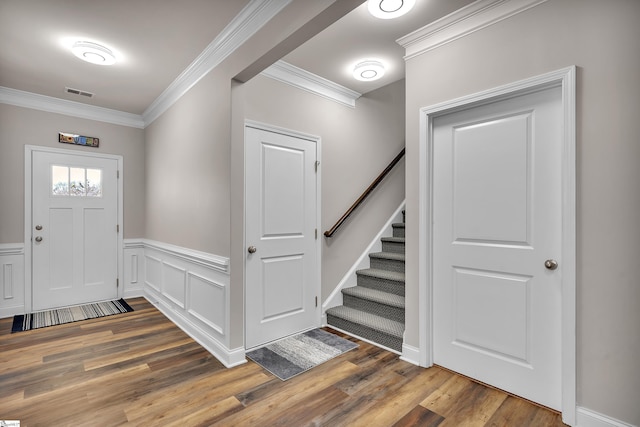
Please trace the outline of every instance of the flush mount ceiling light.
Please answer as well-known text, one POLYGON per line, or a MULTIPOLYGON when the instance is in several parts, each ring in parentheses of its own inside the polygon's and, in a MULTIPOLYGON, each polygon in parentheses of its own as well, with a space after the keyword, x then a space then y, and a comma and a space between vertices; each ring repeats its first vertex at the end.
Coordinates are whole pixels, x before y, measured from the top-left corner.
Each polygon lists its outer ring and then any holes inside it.
POLYGON ((116 58, 111 50, 97 43, 85 41, 76 41, 71 48, 72 51, 75 56, 83 60, 94 64, 103 65, 111 65, 116 62, 116 58))
POLYGON ((416 0, 368 0, 368 10, 375 17, 383 19, 389 19, 396 18, 405 14, 411 10, 415 4, 416 0))
POLYGON ((365 60, 355 65, 353 72, 353 77, 358 80, 363 81, 373 81, 378 79, 383 76, 385 71, 384 66, 380 61, 374 60, 365 60))

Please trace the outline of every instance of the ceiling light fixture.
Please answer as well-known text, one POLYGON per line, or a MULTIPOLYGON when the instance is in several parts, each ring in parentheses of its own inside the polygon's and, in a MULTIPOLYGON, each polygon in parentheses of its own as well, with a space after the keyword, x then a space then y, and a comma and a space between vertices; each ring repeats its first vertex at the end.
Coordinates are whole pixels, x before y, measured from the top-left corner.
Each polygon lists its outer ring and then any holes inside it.
POLYGON ((374 16, 381 19, 391 19, 396 18, 405 14, 411 10, 414 7, 416 0, 368 0, 368 11, 374 16))
POLYGON ((355 65, 353 72, 353 77, 358 80, 363 81, 373 81, 378 79, 383 76, 385 71, 384 66, 380 61, 376 60, 365 60, 355 65))
POLYGON ((97 43, 85 41, 77 41, 72 45, 71 49, 75 56, 83 60, 94 64, 103 65, 111 65, 116 62, 116 58, 111 50, 97 43))

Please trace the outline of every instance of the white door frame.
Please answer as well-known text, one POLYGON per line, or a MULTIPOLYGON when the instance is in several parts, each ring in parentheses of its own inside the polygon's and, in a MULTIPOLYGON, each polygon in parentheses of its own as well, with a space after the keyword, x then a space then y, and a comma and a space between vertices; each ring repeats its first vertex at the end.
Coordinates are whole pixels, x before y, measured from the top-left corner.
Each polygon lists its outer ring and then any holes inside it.
POLYGON ((562 417, 564 422, 575 426, 576 414, 576 211, 575 205, 576 191, 575 140, 575 96, 576 66, 566 68, 446 102, 422 108, 420 114, 419 148, 418 249, 419 328, 419 364, 426 367, 433 365, 433 320, 432 316, 433 290, 432 266, 433 260, 433 233, 432 229, 433 205, 433 121, 436 117, 481 105, 525 94, 529 92, 549 87, 561 87, 562 92, 563 130, 562 143, 562 234, 561 239, 563 267, 561 300, 561 327, 562 417))
MULTIPOLYGON (((311 141, 316 144, 316 160, 317 164, 316 181, 316 210, 317 226, 320 227, 322 223, 321 218, 321 194, 322 170, 319 166, 321 163, 321 137, 281 127, 247 119, 245 119, 243 133, 249 127, 311 141)), ((245 316, 244 318, 245 328, 248 327, 247 320, 246 300, 247 296, 246 283, 246 252, 248 245, 246 238, 246 203, 244 203, 243 222, 243 242, 243 289, 245 316)), ((316 293, 321 299, 322 244, 322 240, 318 237, 315 241, 316 247, 316 258, 318 274, 316 280, 316 293)), ((247 180, 246 159, 242 159, 245 166, 244 177, 244 181, 245 185, 243 190, 244 194, 243 198, 246 200, 246 186, 247 180)), ((316 325, 321 327, 321 308, 317 313, 316 325)), ((322 308, 322 301, 318 301, 318 307, 322 308)), ((245 336, 245 350, 246 348, 246 332, 243 331, 245 336)), ((245 146, 244 152, 246 157, 247 150, 245 146)), ((246 137, 243 142, 246 144, 246 137)))
POLYGON ((77 150, 61 149, 43 146, 25 145, 24 169, 25 173, 24 178, 25 183, 24 192, 24 242, 25 270, 24 274, 25 280, 25 312, 28 313, 32 311, 33 303, 32 293, 33 289, 32 276, 32 247, 31 243, 32 235, 32 156, 33 152, 41 152, 108 159, 117 161, 117 167, 120 175, 117 184, 117 221, 120 226, 120 231, 117 237, 117 276, 119 284, 117 291, 118 298, 122 298, 124 294, 123 265, 123 236, 124 232, 123 221, 123 156, 107 154, 86 152, 77 150))

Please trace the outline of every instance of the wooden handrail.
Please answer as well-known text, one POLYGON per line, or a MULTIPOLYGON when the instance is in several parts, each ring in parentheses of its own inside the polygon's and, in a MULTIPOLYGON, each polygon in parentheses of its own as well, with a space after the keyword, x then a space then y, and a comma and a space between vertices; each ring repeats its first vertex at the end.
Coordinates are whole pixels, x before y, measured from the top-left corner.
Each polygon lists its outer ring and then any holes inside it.
POLYGON ((395 166, 405 154, 405 147, 400 152, 374 181, 370 185, 354 203, 333 226, 332 228, 324 232, 324 235, 330 239, 336 231, 362 202, 370 195, 375 188, 395 166))

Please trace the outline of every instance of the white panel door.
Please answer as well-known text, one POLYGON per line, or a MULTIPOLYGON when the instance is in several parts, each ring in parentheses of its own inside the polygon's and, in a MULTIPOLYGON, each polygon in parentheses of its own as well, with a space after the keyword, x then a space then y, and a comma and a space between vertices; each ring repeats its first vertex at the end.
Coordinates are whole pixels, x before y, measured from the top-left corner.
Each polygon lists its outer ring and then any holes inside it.
POLYGON ((316 304, 319 284, 319 271, 315 233, 317 220, 316 179, 315 167, 316 157, 316 142, 278 133, 245 127, 246 180, 246 348, 251 348, 319 325, 319 309, 316 304))
POLYGON ((32 157, 32 285, 33 310, 40 310, 117 298, 117 160, 77 155, 34 151, 32 157))
POLYGON ((434 119, 433 224, 433 354, 435 363, 552 408, 561 410, 561 224, 561 166, 562 132, 561 89, 557 87, 450 114, 434 119), (553 270, 555 261, 560 266, 553 270))

